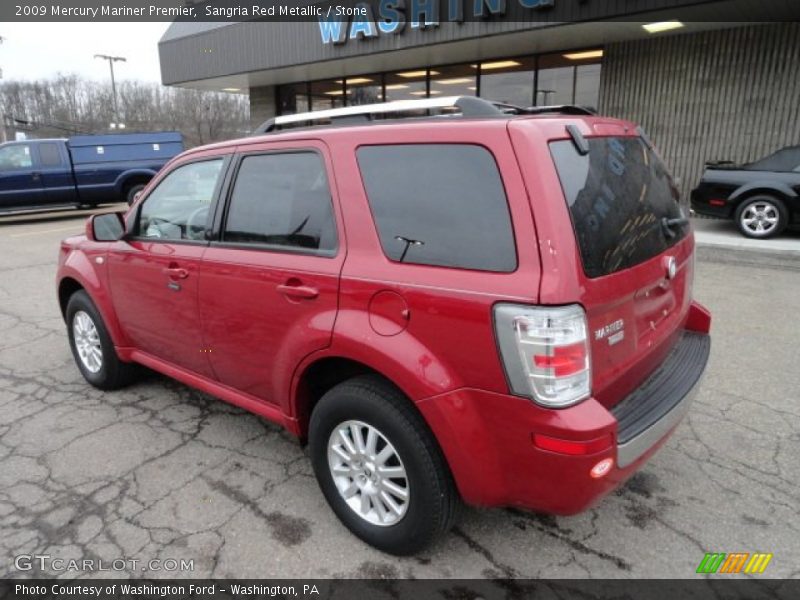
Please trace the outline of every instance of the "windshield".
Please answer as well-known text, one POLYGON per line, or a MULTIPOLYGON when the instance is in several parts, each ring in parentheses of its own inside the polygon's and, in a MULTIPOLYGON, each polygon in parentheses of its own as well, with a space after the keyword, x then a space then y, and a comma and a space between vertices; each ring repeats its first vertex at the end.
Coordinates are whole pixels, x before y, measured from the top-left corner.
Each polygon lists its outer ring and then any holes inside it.
POLYGON ((640 137, 588 137, 589 153, 581 155, 571 140, 551 142, 550 148, 571 215, 585 272, 588 277, 599 277, 634 266, 660 254, 686 236, 689 224, 684 218, 678 202, 679 196, 670 175, 656 154, 640 137))

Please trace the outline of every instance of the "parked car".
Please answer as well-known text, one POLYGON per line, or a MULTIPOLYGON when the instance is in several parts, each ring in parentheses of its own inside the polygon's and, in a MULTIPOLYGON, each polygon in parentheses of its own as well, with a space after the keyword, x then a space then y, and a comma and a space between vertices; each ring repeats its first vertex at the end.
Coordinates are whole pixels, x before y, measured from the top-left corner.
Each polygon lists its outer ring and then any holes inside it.
POLYGON ((174 132, 77 136, 67 139, 42 139, 11 142, 0 145, 0 211, 42 209, 115 202, 125 200, 130 204, 135 197, 162 167, 184 149, 181 134, 174 132))
POLYGON ((784 148, 760 160, 748 164, 738 165, 728 161, 706 163, 706 169, 698 186, 691 193, 691 204, 694 211, 699 214, 734 220, 742 234, 751 238, 769 238, 780 234, 788 225, 800 223, 800 145, 784 148))
POLYGON ((276 118, 255 137, 194 149, 181 155, 152 182, 128 213, 90 217, 85 234, 62 241, 57 278, 58 297, 76 364, 89 384, 109 391, 130 382, 140 364, 276 422, 309 444, 314 473, 332 510, 355 535, 387 553, 406 554, 423 549, 452 525, 460 501, 482 506, 514 506, 557 514, 582 512, 627 479, 658 449, 687 411, 710 354, 710 313, 692 299, 694 238, 667 170, 632 123, 589 115, 575 108, 506 111, 482 99, 447 98, 339 109, 276 118), (351 119, 456 106, 461 116, 389 120, 354 126, 351 119), (340 126, 278 131, 274 127, 328 120, 337 126, 339 117, 348 119, 340 126))

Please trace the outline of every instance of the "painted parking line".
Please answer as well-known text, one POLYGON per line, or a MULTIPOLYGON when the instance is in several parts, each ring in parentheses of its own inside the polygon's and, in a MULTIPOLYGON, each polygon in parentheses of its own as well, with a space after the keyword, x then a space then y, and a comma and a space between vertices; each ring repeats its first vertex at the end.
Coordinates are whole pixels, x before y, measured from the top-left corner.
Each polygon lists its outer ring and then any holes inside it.
POLYGON ((17 238, 38 235, 42 235, 52 233, 70 231, 74 231, 76 234, 81 233, 81 225, 73 225, 69 227, 54 228, 42 230, 26 231, 26 232, 10 234, 11 235, 8 237, 17 238))

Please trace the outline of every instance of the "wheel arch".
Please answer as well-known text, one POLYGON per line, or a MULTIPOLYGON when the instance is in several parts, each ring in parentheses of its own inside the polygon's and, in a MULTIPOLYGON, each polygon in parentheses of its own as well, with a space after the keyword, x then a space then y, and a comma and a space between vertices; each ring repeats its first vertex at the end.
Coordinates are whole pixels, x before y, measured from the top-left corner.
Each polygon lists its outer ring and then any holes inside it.
POLYGON ((124 194, 128 188, 134 185, 142 184, 146 185, 156 174, 156 172, 148 169, 136 169, 138 170, 124 171, 118 178, 115 187, 118 194, 124 194))
POLYGON ((89 297, 99 311, 109 335, 115 347, 127 347, 126 338, 116 317, 108 290, 104 287, 86 255, 82 252, 77 251, 71 253, 66 262, 60 269, 57 285, 57 294, 62 317, 66 320, 66 310, 70 298, 76 291, 84 291, 89 297))
POLYGON ((734 212, 742 203, 748 199, 758 195, 767 195, 776 196, 785 203, 792 198, 797 198, 797 193, 790 187, 786 185, 774 183, 754 182, 754 183, 743 185, 736 190, 730 195, 729 200, 734 206, 734 212))
POLYGON ((78 291, 85 291, 85 287, 76 279, 70 276, 66 276, 59 281, 58 288, 58 294, 59 306, 63 319, 66 320, 66 311, 67 305, 71 296, 78 291))
POLYGON ((316 358, 301 367, 296 375, 291 396, 291 412, 296 424, 297 433, 301 441, 305 443, 307 439, 309 419, 314 407, 324 394, 338 384, 358 376, 367 375, 373 375, 380 378, 401 392, 408 400, 409 405, 415 406, 414 402, 406 391, 391 378, 387 376, 375 367, 353 358, 337 355, 324 355, 316 358))

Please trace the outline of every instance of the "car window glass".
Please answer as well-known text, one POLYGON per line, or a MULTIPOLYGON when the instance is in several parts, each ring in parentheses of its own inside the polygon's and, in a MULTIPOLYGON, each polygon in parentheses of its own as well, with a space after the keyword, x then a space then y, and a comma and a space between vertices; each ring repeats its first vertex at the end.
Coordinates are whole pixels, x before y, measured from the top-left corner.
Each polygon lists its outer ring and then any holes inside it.
POLYGON ((314 152, 292 152, 247 156, 242 160, 233 189, 223 234, 223 241, 239 243, 249 243, 310 250, 331 253, 336 249, 337 239, 330 192, 324 166, 320 156, 314 152))
POLYGON ((399 145, 366 146, 359 149, 357 158, 384 254, 393 261, 487 271, 510 272, 516 269, 517 259, 509 208, 498 167, 491 153, 484 147, 466 144, 411 144, 399 145))
POLYGON ((42 166, 47 167, 60 166, 62 163, 58 145, 54 143, 41 143, 39 146, 39 153, 42 166))
POLYGON ((144 201, 139 217, 138 232, 139 237, 168 240, 205 240, 206 225, 215 190, 223 162, 222 158, 188 164, 177 168, 167 175, 144 201))
POLYGON ((751 163, 746 164, 741 167, 747 170, 760 170, 767 171, 786 172, 794 170, 800 163, 800 146, 782 148, 772 154, 751 163))
POLYGON ((32 159, 30 146, 26 144, 15 144, 0 149, 0 170, 7 170, 24 169, 32 167, 33 163, 32 159))
POLYGON ((688 225, 679 221, 666 231, 662 219, 682 219, 678 191, 667 169, 655 153, 641 137, 593 137, 588 139, 589 152, 585 155, 579 152, 572 140, 550 142, 550 150, 556 166, 575 231, 585 272, 590 278, 607 275, 636 265, 662 253, 688 235, 688 225))

